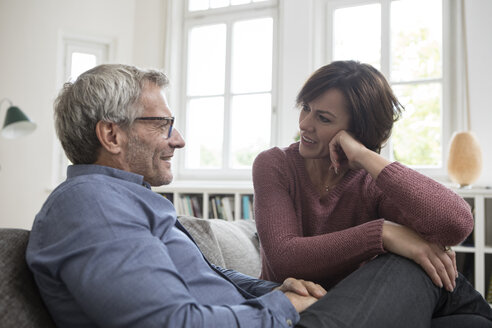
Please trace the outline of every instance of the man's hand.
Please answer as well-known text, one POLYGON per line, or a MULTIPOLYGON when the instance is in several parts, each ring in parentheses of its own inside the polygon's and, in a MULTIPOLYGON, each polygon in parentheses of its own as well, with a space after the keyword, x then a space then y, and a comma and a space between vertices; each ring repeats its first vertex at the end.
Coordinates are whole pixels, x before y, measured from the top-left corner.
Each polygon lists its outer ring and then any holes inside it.
POLYGON ((275 290, 279 290, 285 293, 290 292, 297 294, 301 296, 310 296, 314 297, 318 299, 322 297, 326 294, 326 290, 321 286, 313 282, 300 279, 288 278, 284 280, 283 284, 275 288, 275 290))
POLYGON ((312 282, 299 279, 287 278, 282 285, 275 288, 275 290, 281 290, 291 302, 297 311, 297 312, 301 312, 314 303, 320 298, 326 294, 326 290, 321 286, 312 282))
POLYGON ((285 296, 289 299, 296 310, 299 313, 303 311, 311 305, 315 303, 318 299, 314 297, 310 296, 302 296, 292 292, 284 292, 285 296))

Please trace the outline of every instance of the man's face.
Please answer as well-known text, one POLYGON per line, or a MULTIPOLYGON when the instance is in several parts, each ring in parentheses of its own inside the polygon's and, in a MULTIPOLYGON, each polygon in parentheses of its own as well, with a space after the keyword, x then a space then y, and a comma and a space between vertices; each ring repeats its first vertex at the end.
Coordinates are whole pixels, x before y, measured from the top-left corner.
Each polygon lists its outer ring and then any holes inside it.
MULTIPOLYGON (((175 129, 173 129, 168 139, 168 133, 171 122, 164 120, 136 120, 129 130, 127 143, 124 148, 124 154, 126 169, 131 172, 144 176, 144 180, 154 186, 158 186, 168 184, 172 181, 173 177, 171 169, 171 158, 173 157, 175 149, 184 147, 185 143, 180 133, 175 129)), ((144 108, 140 117, 171 117, 172 113, 168 106, 166 98, 160 88, 154 84, 150 83, 142 89, 141 102, 144 108)))

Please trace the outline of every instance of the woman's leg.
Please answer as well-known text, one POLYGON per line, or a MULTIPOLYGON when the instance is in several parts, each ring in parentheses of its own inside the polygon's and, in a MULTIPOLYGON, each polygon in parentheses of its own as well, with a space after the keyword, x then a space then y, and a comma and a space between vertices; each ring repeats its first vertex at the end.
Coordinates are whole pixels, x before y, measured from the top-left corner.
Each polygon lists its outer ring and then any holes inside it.
POLYGON ((414 262, 394 254, 384 254, 369 262, 343 280, 332 289, 321 299, 303 312, 298 327, 363 327, 372 328, 396 327, 407 328, 430 327, 432 318, 436 313, 442 316, 460 313, 470 313, 482 315, 492 319, 492 311, 483 298, 462 277, 458 279, 456 291, 461 291, 455 295, 435 286, 425 272, 414 262))
MULTIPOLYGON (((456 280, 456 287, 453 292, 449 292, 443 289, 440 289, 441 295, 434 311, 434 317, 441 317, 456 314, 475 314, 486 318, 492 321, 492 310, 489 304, 483 298, 480 293, 479 294, 460 272, 460 274, 456 280)), ((492 322, 489 323, 490 327, 492 327, 492 322)))
POLYGON ((458 314, 456 315, 451 315, 432 319, 431 324, 431 328, 488 328, 492 327, 492 322, 482 316, 477 315, 473 314, 458 314))

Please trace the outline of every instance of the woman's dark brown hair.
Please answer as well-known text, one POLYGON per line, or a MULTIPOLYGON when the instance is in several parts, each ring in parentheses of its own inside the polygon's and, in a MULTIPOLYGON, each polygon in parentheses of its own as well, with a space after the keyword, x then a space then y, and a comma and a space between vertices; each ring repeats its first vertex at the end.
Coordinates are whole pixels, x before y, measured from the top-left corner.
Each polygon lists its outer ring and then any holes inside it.
POLYGON ((354 61, 335 61, 316 70, 305 83, 296 98, 297 106, 301 107, 316 99, 330 89, 338 89, 344 94, 350 117, 350 124, 349 131, 368 148, 379 153, 383 145, 390 136, 393 125, 400 117, 403 107, 398 101, 384 76, 372 66, 354 61))

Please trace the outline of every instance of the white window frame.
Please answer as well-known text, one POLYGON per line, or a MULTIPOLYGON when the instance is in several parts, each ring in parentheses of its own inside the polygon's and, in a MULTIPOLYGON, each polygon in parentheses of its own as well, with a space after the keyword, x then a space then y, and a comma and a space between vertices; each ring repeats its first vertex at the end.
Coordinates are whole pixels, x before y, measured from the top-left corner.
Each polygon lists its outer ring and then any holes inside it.
MULTIPOLYGON (((96 65, 107 63, 114 57, 115 42, 111 39, 98 37, 94 37, 69 33, 60 33, 59 37, 58 68, 56 91, 60 90, 64 83, 69 81, 71 77, 72 54, 76 52, 82 53, 91 54, 96 56, 96 65)), ((54 138, 52 176, 52 186, 55 186, 62 182, 66 179, 66 167, 71 164, 65 153, 55 133, 54 138)))
MULTIPOLYGON (((464 117, 463 102, 463 86, 460 78, 463 67, 460 47, 461 43, 459 37, 460 24, 459 15, 461 9, 457 0, 443 0, 443 41, 442 45, 443 67, 442 84, 442 156, 441 160, 442 166, 437 168, 415 167, 417 171, 441 181, 447 180, 447 171, 446 173, 448 147, 453 131, 463 129, 465 125, 464 120, 458 118, 464 117)), ((324 58, 323 62, 328 63, 332 61, 333 27, 332 19, 334 10, 347 7, 378 3, 382 5, 381 26, 382 30, 381 55, 381 71, 385 76, 389 76, 390 61, 389 56, 390 43, 389 22, 390 0, 321 0, 318 4, 318 11, 322 13, 318 18, 318 24, 325 33, 323 36, 319 36, 318 41, 319 46, 317 50, 320 58, 324 58), (320 24, 319 19, 323 20, 320 24)), ((390 146, 382 149, 382 156, 390 158, 390 146)))
MULTIPOLYGON (((186 141, 186 111, 186 91, 188 31, 192 27, 217 23, 227 23, 227 35, 228 39, 226 61, 230 61, 230 41, 231 23, 240 20, 268 17, 273 19, 272 85, 271 94, 271 120, 270 145, 276 144, 277 128, 276 111, 278 99, 277 77, 278 73, 278 7, 277 0, 240 5, 236 5, 225 8, 219 8, 200 11, 188 12, 188 1, 176 0, 168 0, 168 24, 166 46, 166 68, 171 81, 171 86, 167 91, 170 105, 176 118, 176 127, 183 132, 186 141)), ((178 168, 175 172, 175 180, 251 180, 251 169, 235 169, 231 168, 207 169, 190 169, 185 167, 185 151, 176 154, 178 168)), ((225 147, 222 157, 222 163, 229 155, 229 148, 225 147)), ((226 84, 230 74, 230 65, 226 65, 226 84)), ((224 131, 224 139, 227 146, 229 131, 224 131)), ((228 102, 229 96, 226 92, 224 102, 228 102)), ((224 112, 224 119, 228 114, 224 112)))

